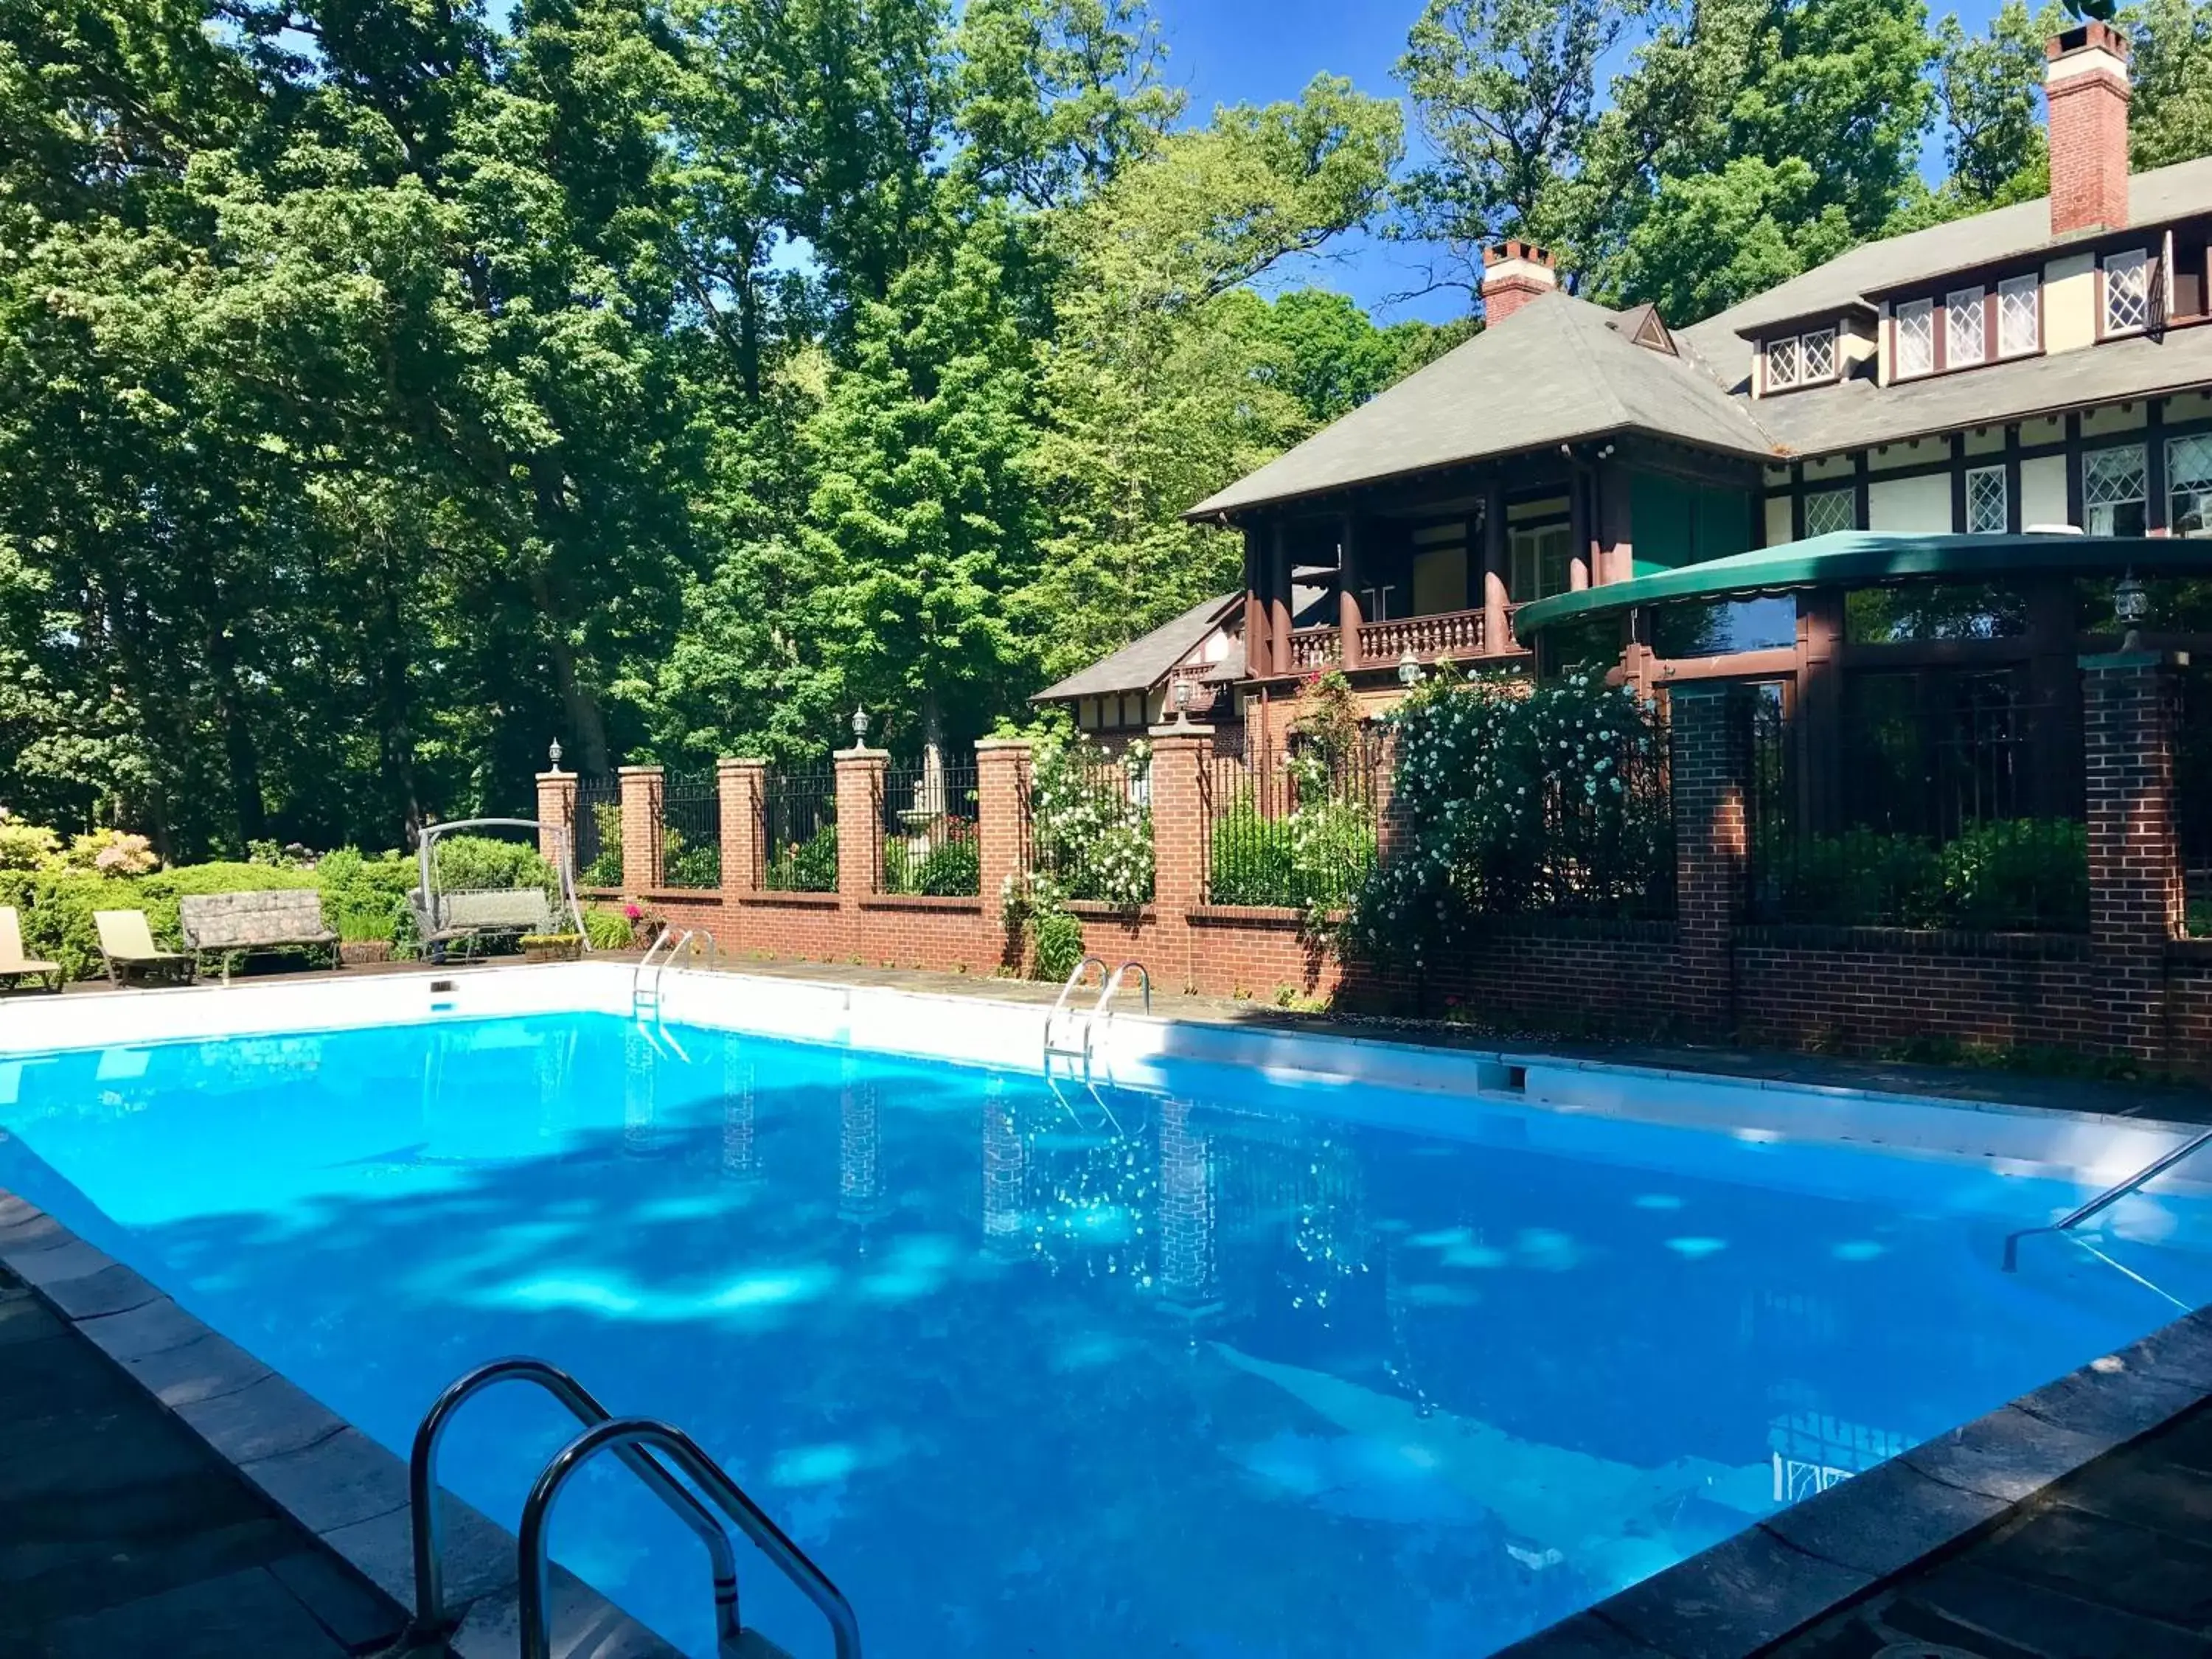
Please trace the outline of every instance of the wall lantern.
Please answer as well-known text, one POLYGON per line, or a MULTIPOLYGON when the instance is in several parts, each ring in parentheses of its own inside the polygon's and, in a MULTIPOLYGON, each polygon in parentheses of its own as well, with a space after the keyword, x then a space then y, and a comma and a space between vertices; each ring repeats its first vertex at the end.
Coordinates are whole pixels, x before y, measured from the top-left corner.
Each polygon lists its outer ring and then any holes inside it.
POLYGON ((1188 724, 1188 716, 1193 696, 1193 686, 1188 678, 1178 678, 1174 684, 1172 696, 1178 724, 1188 724))
POLYGON ((865 748, 869 725, 869 719, 863 707, 857 706, 851 719, 851 726, 857 748, 865 748))
POLYGON ((2130 568, 2115 586, 2113 601, 2116 618, 2124 627, 2132 628, 2141 623, 2148 616, 2149 597, 2144 585, 2130 568))
POLYGON ((1410 645, 1402 653, 1397 666, 1397 676, 1401 684, 1410 689, 1418 684, 1421 677, 1421 664, 1410 645))

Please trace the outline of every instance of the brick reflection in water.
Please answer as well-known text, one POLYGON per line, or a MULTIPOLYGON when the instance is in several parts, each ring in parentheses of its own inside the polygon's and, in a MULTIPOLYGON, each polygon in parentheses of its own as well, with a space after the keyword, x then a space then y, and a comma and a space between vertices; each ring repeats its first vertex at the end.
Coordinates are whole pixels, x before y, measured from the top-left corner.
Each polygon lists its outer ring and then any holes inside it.
POLYGON ((757 1065, 743 1056, 738 1041, 733 1037, 724 1040, 721 1171, 727 1179, 747 1180, 761 1173, 755 1135, 757 1065))
POLYGON ((840 1214, 848 1219, 867 1219, 875 1214, 880 1199, 878 1097, 875 1084, 854 1079, 853 1066, 848 1061, 841 1095, 840 1214))
POLYGON ((982 1230, 987 1245, 1003 1250, 1019 1249, 1022 1238, 1026 1153, 1012 1102, 1006 1095, 1003 1079, 994 1077, 987 1081, 982 1111, 983 1168, 982 1230))
POLYGON ((651 1039, 641 1024, 627 1030, 624 1035, 624 1085, 623 1145, 626 1155, 646 1155, 653 1151, 655 1140, 655 1059, 651 1039))
POLYGON ((1215 1217, 1208 1139, 1191 1131, 1187 1103, 1170 1099, 1162 1103, 1158 1114, 1160 1280, 1169 1304, 1194 1311, 1211 1307, 1216 1300, 1214 1236, 1215 1217))

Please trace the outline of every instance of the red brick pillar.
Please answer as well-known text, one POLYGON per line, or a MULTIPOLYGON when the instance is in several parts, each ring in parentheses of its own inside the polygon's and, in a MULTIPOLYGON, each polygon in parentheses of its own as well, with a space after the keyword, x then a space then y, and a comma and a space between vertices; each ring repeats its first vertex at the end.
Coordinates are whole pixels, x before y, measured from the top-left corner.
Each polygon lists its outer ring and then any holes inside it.
POLYGON ((623 846, 623 878, 625 893, 635 896, 661 885, 663 874, 662 810, 665 774, 659 766, 624 766, 618 769, 623 846))
POLYGON ((1733 934, 1740 910, 1747 847, 1745 722, 1738 694, 1723 684, 1678 685, 1669 692, 1671 738, 1669 769, 1675 839, 1678 965, 1677 994, 1681 1011, 1692 1024, 1709 1031, 1728 1030, 1735 1023, 1733 934))
POLYGON ((553 771, 537 775, 537 817, 539 823, 538 848, 540 854, 557 867, 565 863, 573 881, 576 868, 575 830, 577 778, 574 774, 553 771))
POLYGON ((1374 805, 1378 861, 1392 855, 1402 846, 1410 845, 1411 836, 1395 804, 1395 769, 1397 742, 1395 726, 1386 723, 1378 727, 1370 739, 1373 771, 1374 805))
MULTIPOLYGON (((998 915, 1024 870, 1027 854, 1026 826, 1031 746, 1027 739, 988 738, 975 744, 977 767, 977 828, 980 862, 979 890, 988 918, 998 915)), ((1018 932, 1005 939, 1001 965, 1018 967, 1024 944, 1018 932)))
POLYGON ((717 764, 721 867, 720 887, 725 894, 753 892, 760 888, 764 872, 763 821, 763 806, 768 763, 762 759, 722 757, 717 764))
POLYGON ((1205 902, 1204 841, 1208 827, 1203 789, 1212 755, 1212 726, 1173 722, 1152 727, 1151 807, 1155 866, 1154 908, 1160 960, 1146 963, 1160 988, 1188 987, 1195 981, 1188 913, 1205 902))
POLYGON ((855 747, 835 754, 839 878, 839 890, 843 906, 850 911, 858 901, 878 892, 883 869, 882 791, 889 759, 888 751, 855 747))
POLYGON ((2173 819, 2173 773, 2171 708, 2160 653, 2136 651, 2081 658, 2083 687, 2085 787, 2091 935, 2098 1003, 2106 1045, 2113 1051, 2154 1061, 2163 1057, 2166 1046, 2166 951, 2184 922, 2184 889, 2173 819))

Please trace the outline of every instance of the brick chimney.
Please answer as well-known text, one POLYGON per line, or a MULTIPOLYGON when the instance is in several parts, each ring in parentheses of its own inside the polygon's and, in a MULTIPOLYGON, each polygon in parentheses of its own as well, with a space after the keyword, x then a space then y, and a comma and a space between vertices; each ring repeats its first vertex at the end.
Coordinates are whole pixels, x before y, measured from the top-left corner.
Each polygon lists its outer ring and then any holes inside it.
POLYGON ((1529 301, 1558 287, 1554 256, 1541 247, 1513 239, 1483 250, 1484 273, 1480 289, 1486 326, 1497 326, 1529 301))
POLYGON ((2046 97, 2048 107, 2051 228, 2054 235, 2098 228, 2121 228, 2128 223, 2129 160, 2130 49, 2126 38, 2108 23, 2091 20, 2052 37, 2047 43, 2046 97))

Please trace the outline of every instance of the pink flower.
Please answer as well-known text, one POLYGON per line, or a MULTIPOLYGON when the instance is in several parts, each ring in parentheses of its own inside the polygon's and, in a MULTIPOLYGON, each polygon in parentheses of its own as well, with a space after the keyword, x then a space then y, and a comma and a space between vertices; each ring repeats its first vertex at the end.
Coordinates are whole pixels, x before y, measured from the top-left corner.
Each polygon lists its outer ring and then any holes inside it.
POLYGON ((641 906, 635 900, 625 902, 623 912, 625 918, 633 922, 641 920, 644 914, 641 906))

